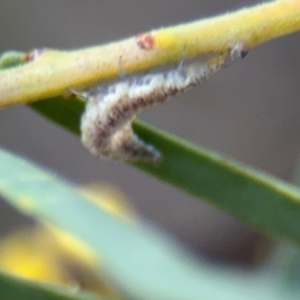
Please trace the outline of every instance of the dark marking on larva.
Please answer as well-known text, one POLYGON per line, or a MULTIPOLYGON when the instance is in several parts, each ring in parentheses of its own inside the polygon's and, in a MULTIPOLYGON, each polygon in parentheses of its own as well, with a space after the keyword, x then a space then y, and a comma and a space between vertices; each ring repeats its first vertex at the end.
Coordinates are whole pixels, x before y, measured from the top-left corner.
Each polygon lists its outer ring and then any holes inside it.
POLYGON ((242 59, 246 57, 246 56, 249 52, 249 49, 243 49, 241 52, 241 57, 242 59))

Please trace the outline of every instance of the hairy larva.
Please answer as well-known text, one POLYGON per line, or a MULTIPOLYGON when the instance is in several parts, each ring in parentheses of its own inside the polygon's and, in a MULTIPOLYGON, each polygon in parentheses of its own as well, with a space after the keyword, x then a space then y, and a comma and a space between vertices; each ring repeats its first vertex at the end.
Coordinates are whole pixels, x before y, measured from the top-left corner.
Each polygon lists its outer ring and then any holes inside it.
POLYGON ((124 161, 145 161, 156 162, 161 158, 161 154, 152 146, 147 144, 136 136, 131 127, 131 123, 134 117, 146 109, 155 105, 166 101, 169 97, 185 91, 194 86, 200 85, 218 71, 226 61, 245 56, 245 49, 240 43, 232 47, 229 55, 221 55, 213 58, 204 63, 195 62, 180 64, 179 68, 168 70, 168 71, 123 79, 109 85, 95 87, 81 95, 87 100, 86 109, 81 121, 82 141, 83 145, 94 155, 113 160, 124 161))

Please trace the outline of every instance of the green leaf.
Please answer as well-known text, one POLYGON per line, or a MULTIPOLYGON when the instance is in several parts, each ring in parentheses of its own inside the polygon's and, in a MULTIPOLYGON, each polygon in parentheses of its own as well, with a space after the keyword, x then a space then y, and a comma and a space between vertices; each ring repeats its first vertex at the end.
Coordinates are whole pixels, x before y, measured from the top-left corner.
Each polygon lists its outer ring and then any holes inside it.
MULTIPOLYGON (((249 300, 254 298, 258 300, 272 300, 277 287, 277 281, 270 277, 266 277, 261 273, 247 274, 241 270, 212 265, 200 258, 195 258, 167 236, 149 224, 133 222, 127 222, 105 212, 95 204, 87 200, 70 186, 56 176, 37 167, 5 151, 0 150, 0 194, 11 204, 41 221, 49 223, 73 235, 88 245, 101 259, 101 269, 112 281, 115 286, 119 287, 128 298, 136 300, 145 299, 149 300, 164 299, 180 300, 184 299, 193 300, 203 299, 218 300, 249 300)), ((11 286, 4 283, 2 292, 0 287, 0 295, 7 289, 11 292, 11 286)), ((31 299, 35 298, 21 298, 16 296, 9 299, 31 299)))
POLYGON ((44 284, 19 278, 5 273, 0 271, 0 299, 3 300, 99 300, 104 299, 94 295, 76 290, 74 288, 60 287, 60 286, 44 284))
MULTIPOLYGON (((164 160, 159 166, 146 163, 135 164, 136 167, 199 198, 204 199, 264 232, 272 236, 286 239, 300 245, 300 190, 284 182, 240 164, 213 152, 193 145, 176 137, 137 121, 134 124, 135 131, 146 141, 152 144, 163 153, 164 160)), ((79 135, 79 120, 84 108, 84 103, 75 99, 66 101, 61 98, 56 98, 30 104, 33 108, 60 125, 79 135)))

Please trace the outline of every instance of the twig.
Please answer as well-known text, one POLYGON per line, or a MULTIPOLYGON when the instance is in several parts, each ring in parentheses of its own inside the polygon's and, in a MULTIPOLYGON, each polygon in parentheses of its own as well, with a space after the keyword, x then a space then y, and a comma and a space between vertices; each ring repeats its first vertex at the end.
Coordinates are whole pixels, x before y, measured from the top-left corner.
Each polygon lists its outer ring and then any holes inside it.
POLYGON ((122 57, 122 67, 125 72, 138 72, 150 69, 160 65, 169 64, 182 59, 183 50, 186 46, 185 57, 189 58, 214 52, 225 52, 236 43, 241 42, 250 48, 270 40, 296 31, 300 29, 300 0, 279 0, 216 17, 144 33, 128 39, 100 46, 72 51, 57 51, 48 49, 35 57, 33 61, 22 66, 0 71, 0 107, 39 100, 63 94, 67 87, 87 86, 119 76, 118 58, 122 57))

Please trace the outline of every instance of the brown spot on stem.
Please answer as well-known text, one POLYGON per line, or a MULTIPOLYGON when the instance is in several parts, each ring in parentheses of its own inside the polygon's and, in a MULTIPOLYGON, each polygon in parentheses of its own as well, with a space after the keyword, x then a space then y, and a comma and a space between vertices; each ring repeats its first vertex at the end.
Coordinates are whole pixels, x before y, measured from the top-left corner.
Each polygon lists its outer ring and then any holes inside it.
POLYGON ((136 38, 137 43, 140 48, 146 50, 150 50, 154 48, 155 41, 154 36, 150 33, 141 33, 137 35, 136 38))
POLYGON ((42 48, 38 49, 35 49, 29 52, 25 55, 25 62, 30 62, 35 60, 41 57, 48 49, 49 48, 42 48))

